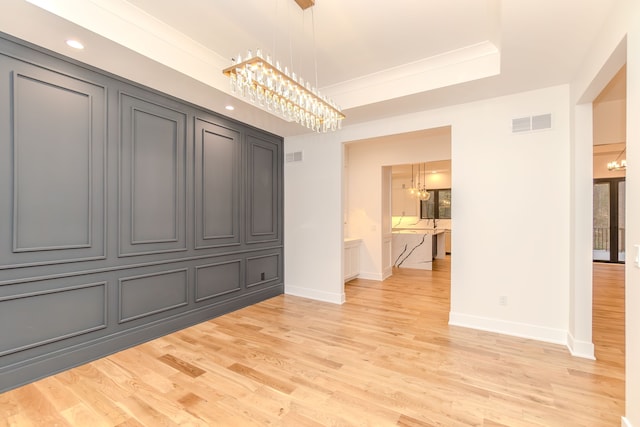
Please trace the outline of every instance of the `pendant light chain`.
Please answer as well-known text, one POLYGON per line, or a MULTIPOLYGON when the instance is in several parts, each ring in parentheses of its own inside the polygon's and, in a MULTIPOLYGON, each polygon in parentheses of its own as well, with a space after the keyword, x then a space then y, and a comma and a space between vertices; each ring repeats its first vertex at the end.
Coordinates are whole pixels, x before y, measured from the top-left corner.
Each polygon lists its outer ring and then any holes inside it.
POLYGON ((412 195, 414 192, 415 187, 414 186, 414 165, 412 162, 411 167, 411 187, 410 191, 412 195))
POLYGON ((276 58, 277 57, 276 52, 277 41, 276 30, 277 26, 276 24, 278 20, 278 4, 279 0, 275 0, 275 4, 273 20, 273 29, 272 33, 273 41, 272 54, 272 58, 276 58))
MULTIPOLYGON (((295 69, 293 59, 293 52, 292 31, 292 25, 288 25, 289 33, 289 37, 290 69, 292 73, 294 69, 295 69)), ((289 2, 287 8, 287 14, 288 22, 292 22, 291 15, 291 10, 290 3, 292 2, 289 2)))
POLYGON ((316 38, 315 22, 314 15, 314 10, 312 7, 311 11, 312 23, 313 44, 314 58, 315 80, 315 87, 319 92, 318 83, 317 57, 316 38))

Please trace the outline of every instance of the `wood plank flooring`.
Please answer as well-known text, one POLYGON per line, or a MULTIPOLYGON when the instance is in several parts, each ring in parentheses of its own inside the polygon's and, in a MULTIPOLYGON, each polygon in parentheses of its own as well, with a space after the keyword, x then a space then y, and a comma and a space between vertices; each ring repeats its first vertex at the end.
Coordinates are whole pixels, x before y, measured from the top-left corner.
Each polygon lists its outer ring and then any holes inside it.
MULTIPOLYGON (((602 360, 593 361, 572 357, 563 346, 448 326, 450 265, 448 259, 436 262, 433 271, 399 270, 386 282, 355 280, 346 285, 347 303, 341 306, 283 295, 0 395, 0 425, 17 426, 329 426, 590 426, 619 426, 624 407, 624 384, 623 333, 617 320, 607 327, 613 315, 606 314, 607 298, 617 298, 615 293, 594 285, 594 294, 602 292, 604 298, 597 308, 594 300, 594 334, 602 360)), ((602 273, 606 288, 616 288, 611 271, 594 267, 596 276, 602 273)))
POLYGON ((595 347, 596 358, 624 368, 625 332, 625 297, 624 264, 593 263, 593 340, 595 347))

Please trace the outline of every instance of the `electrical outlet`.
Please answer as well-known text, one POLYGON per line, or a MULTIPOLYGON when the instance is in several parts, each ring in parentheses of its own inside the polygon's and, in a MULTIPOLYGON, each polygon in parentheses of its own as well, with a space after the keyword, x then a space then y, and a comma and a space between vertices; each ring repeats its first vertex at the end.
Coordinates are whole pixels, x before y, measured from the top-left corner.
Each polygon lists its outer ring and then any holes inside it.
POLYGON ((499 299, 499 304, 502 306, 507 306, 507 296, 500 296, 499 299))

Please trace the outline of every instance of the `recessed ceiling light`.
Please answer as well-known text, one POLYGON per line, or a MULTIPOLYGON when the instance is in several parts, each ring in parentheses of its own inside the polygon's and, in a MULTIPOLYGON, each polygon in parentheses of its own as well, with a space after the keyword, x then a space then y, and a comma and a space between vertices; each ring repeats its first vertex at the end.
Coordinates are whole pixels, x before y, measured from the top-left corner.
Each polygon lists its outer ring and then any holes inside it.
POLYGON ((225 105, 225 109, 231 111, 232 111, 236 108, 235 107, 231 105, 227 105, 226 107, 225 105))
POLYGON ((84 45, 80 42, 76 40, 72 39, 68 39, 67 41, 66 39, 66 44, 71 47, 75 49, 84 49, 84 45))

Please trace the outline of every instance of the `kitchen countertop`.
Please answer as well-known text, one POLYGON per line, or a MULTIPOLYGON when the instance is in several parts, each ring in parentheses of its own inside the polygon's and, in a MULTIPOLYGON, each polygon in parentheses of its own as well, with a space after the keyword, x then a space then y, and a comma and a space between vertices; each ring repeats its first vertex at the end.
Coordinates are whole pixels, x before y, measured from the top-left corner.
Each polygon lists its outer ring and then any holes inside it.
POLYGON ((396 229, 392 230, 392 233, 397 234, 438 234, 443 233, 447 230, 443 229, 439 229, 428 228, 424 229, 396 229))
POLYGON ((344 238, 344 243, 348 243, 361 241, 361 239, 359 238, 355 238, 352 237, 348 238, 344 238))

